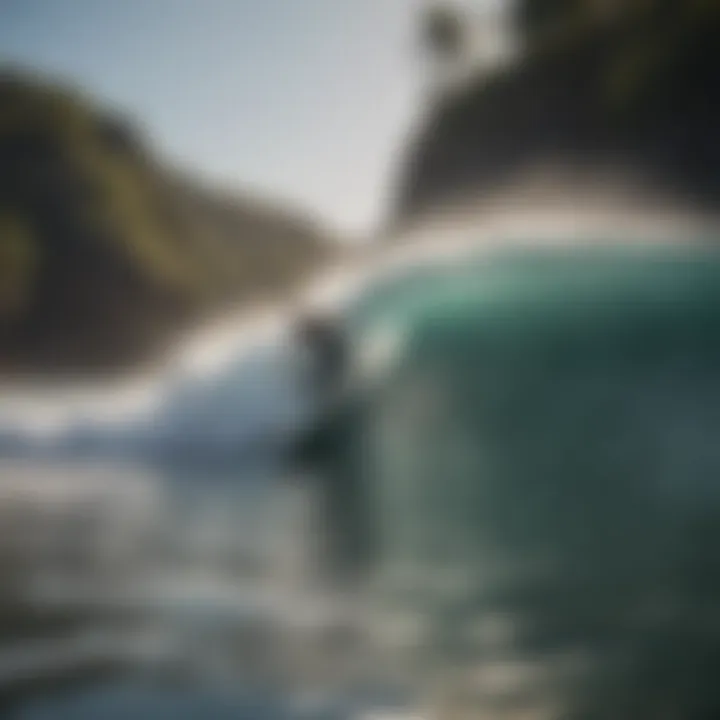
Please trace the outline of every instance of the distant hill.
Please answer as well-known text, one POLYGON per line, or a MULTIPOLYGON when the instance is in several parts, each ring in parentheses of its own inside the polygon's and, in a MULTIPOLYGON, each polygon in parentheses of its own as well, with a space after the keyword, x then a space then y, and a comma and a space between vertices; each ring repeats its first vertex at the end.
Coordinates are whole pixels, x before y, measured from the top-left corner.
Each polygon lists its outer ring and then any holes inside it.
POLYGON ((649 185, 669 190, 679 201, 720 210, 720 143, 716 134, 720 123, 720 1, 710 0, 518 0, 515 13, 518 54, 508 65, 480 73, 463 87, 441 95, 427 113, 427 119, 408 148, 400 186, 395 220, 402 224, 454 200, 510 188, 528 171, 556 166, 591 175, 612 170, 626 171, 649 185))
POLYGON ((211 189, 167 166, 154 155, 138 131, 123 119, 107 113, 73 91, 12 71, 0 72, 0 372, 86 372, 123 369, 160 351, 180 328, 228 305, 279 297, 325 263, 335 252, 335 242, 305 217, 274 206, 211 189))

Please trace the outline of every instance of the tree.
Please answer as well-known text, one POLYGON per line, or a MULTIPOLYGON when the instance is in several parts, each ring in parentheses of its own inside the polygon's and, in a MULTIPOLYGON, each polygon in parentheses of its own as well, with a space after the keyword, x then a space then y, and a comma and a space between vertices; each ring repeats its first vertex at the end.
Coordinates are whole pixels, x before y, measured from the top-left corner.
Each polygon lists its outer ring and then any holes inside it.
POLYGON ((435 2, 427 7, 421 18, 420 39, 421 46, 426 63, 430 93, 443 93, 452 83, 468 56, 469 32, 462 14, 456 7, 445 2, 435 2))
POLYGON ((441 63, 454 62, 464 55, 467 43, 466 30, 461 14, 456 8, 446 3, 438 3, 430 6, 426 11, 423 19, 422 40, 424 48, 434 60, 441 63))

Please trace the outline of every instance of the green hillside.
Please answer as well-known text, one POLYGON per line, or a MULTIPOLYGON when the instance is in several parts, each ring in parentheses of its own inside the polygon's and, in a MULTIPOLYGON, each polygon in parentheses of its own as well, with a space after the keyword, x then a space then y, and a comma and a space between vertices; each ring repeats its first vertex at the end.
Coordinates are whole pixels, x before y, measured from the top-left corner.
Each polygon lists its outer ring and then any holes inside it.
POLYGON ((85 371, 123 368, 153 355, 182 327, 226 305, 277 296, 318 268, 331 255, 333 244, 307 219, 280 209, 207 188, 167 167, 154 156, 139 133, 124 120, 94 107, 85 97, 53 84, 8 71, 0 73, 0 371, 85 371))

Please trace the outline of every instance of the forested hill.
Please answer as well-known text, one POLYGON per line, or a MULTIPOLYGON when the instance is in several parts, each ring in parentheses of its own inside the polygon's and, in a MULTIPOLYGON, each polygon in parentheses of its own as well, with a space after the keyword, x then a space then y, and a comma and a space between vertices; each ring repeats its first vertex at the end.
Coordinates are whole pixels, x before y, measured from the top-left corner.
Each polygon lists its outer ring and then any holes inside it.
POLYGON ((316 270, 334 253, 335 243, 303 215, 217 191, 175 171, 156 157, 133 125, 97 107, 76 92, 14 71, 0 71, 0 372, 83 372, 123 369, 152 356, 180 329, 227 305, 279 297, 316 270))
MULTIPOLYGON (((720 0, 518 0, 510 22, 518 50, 511 62, 493 70, 482 70, 461 89, 439 94, 427 120, 408 149, 396 210, 398 222, 406 221, 454 199, 510 187, 529 169, 556 165, 588 173, 624 168, 652 185, 669 189, 678 199, 714 208, 720 206, 720 17, 720 0)), ((445 10, 432 15, 426 39, 428 52, 462 64, 467 43, 462 17, 445 10)))

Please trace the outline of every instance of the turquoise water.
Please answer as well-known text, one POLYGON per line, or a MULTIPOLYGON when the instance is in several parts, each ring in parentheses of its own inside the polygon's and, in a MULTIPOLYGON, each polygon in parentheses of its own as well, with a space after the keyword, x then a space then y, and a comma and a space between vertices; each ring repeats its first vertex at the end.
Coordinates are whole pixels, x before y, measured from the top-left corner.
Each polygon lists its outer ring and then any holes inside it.
MULTIPOLYGON (((373 382, 355 387, 318 458, 325 483, 288 482, 289 467, 271 451, 218 458, 227 438, 204 454, 182 453, 176 437, 142 462, 5 460, 0 465, 1 520, 0 709, 5 717, 82 720, 122 717, 352 718, 387 707, 430 707, 440 716, 618 719, 718 717, 720 697, 714 688, 720 660, 720 493, 717 482, 720 466, 720 262, 713 253, 632 249, 498 257, 412 273, 370 293, 346 315, 355 360, 371 349, 373 382), (323 543, 331 520, 336 541, 334 561, 360 551, 365 573, 349 598, 327 579, 323 543)), ((207 436, 216 439, 216 406, 247 423, 241 398, 222 390, 242 370, 233 366, 210 389, 173 396, 163 426, 195 437, 197 417, 214 419, 207 436)), ((262 398, 277 398, 279 384, 265 377, 262 398)))
POLYGON ((424 685, 433 687, 441 714, 459 706, 475 716, 616 718, 713 717, 720 705, 713 681, 720 658, 720 582, 720 451, 720 260, 715 252, 634 251, 553 252, 518 258, 505 256, 415 278, 364 309, 360 332, 371 338, 374 327, 396 327, 403 340, 366 413, 365 473, 373 506, 379 514, 373 531, 387 627, 412 619, 393 651, 424 685))

